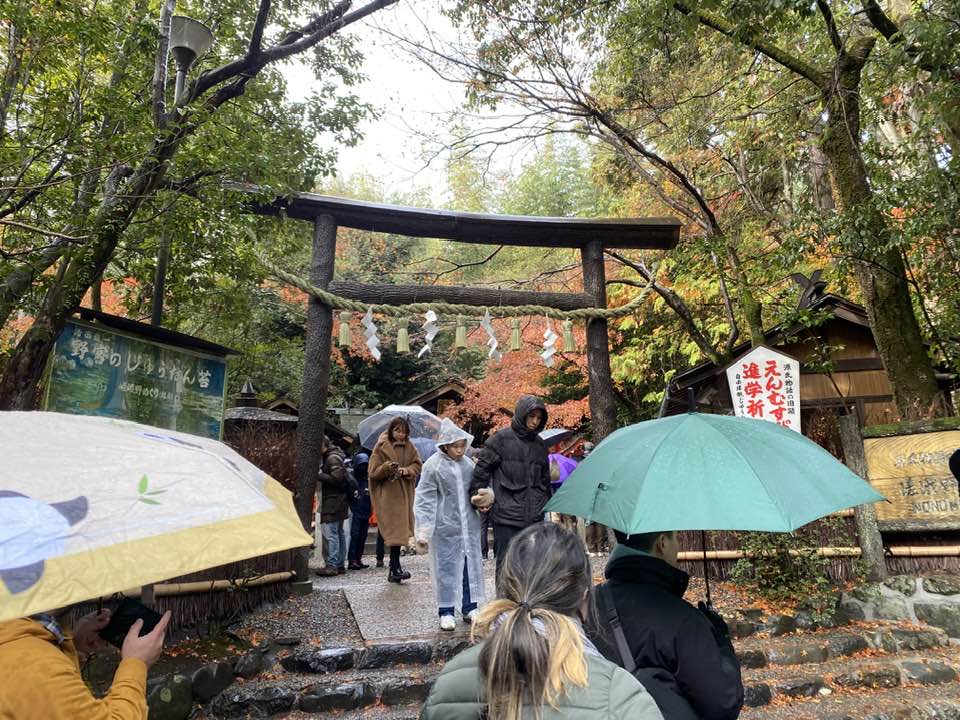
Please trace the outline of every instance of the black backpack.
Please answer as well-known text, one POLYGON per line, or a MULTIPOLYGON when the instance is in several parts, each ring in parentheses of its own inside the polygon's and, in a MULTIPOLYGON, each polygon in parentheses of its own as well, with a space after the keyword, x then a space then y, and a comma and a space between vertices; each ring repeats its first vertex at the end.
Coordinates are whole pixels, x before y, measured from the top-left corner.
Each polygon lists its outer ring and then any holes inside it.
POLYGON ((353 471, 352 463, 345 463, 345 477, 347 497, 350 502, 353 502, 359 498, 359 486, 353 471))

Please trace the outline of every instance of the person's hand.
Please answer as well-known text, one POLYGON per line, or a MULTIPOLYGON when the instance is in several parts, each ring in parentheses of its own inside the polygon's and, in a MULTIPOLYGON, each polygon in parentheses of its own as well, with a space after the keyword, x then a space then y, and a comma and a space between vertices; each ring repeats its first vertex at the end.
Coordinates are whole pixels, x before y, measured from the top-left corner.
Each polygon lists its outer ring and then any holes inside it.
POLYGON ((474 496, 472 496, 470 500, 472 505, 482 512, 488 511, 493 505, 495 501, 495 496, 493 490, 489 488, 480 488, 474 496))
POLYGON ((729 630, 724 619, 712 606, 700 601, 698 604, 698 608, 710 622, 717 634, 722 638, 729 638, 729 630))
POLYGON ((90 613, 79 618, 76 622, 73 629, 73 642, 77 652, 88 655, 105 646, 105 641, 100 637, 99 633, 109 622, 112 612, 108 609, 103 609, 98 612, 90 613))
POLYGON ((142 619, 137 619, 125 637, 121 650, 122 659, 132 658, 141 659, 149 669, 160 656, 162 652, 166 630, 171 617, 171 612, 167 611, 152 631, 144 636, 139 636, 143 623, 142 619))

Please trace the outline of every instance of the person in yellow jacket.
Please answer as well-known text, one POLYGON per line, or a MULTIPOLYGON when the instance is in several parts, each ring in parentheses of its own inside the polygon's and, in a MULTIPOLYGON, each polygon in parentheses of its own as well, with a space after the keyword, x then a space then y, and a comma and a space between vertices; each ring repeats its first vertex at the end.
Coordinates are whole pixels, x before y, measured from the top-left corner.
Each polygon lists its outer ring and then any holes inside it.
POLYGON ((95 698, 81 677, 78 653, 88 654, 104 644, 98 633, 109 622, 110 612, 105 610, 79 618, 70 634, 62 631, 54 615, 39 615, 0 623, 0 720, 143 720, 147 719, 146 686, 147 670, 160 656, 170 615, 168 611, 150 634, 139 636, 142 620, 136 621, 125 638, 121 651, 121 659, 108 694, 102 699, 95 698))

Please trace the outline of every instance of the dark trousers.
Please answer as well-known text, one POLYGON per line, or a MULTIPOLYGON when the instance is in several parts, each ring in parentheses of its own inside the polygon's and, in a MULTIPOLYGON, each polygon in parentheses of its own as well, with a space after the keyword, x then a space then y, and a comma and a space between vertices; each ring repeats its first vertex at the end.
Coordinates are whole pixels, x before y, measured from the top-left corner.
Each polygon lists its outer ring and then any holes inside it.
POLYGON ((381 533, 378 528, 376 546, 376 560, 379 566, 383 564, 385 552, 385 546, 384 539, 381 533))
MULTIPOLYGON (((462 590, 461 613, 465 616, 470 612, 477 608, 477 604, 471 601, 469 576, 465 560, 462 577, 462 590)), ((445 615, 454 615, 454 607, 451 606, 439 607, 439 614, 441 617, 445 615)))
POLYGON ((400 546, 390 546, 389 551, 389 567, 391 572, 396 573, 400 573, 402 570, 400 563, 400 546))
POLYGON ((351 521, 350 534, 350 542, 348 556, 348 562, 353 565, 357 565, 361 563, 365 544, 367 540, 369 527, 369 516, 365 517, 360 517, 354 516, 351 521))
POLYGON ((497 524, 493 524, 494 544, 494 552, 496 559, 496 574, 498 575, 509 544, 515 536, 524 530, 524 528, 497 524))

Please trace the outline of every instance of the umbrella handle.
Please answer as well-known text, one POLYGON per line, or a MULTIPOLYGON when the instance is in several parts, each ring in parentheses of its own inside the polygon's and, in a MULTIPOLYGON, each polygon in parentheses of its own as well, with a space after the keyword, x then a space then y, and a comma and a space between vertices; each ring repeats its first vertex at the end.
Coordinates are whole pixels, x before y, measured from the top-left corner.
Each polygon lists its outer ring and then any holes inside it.
POLYGON ((701 543, 703 556, 702 557, 706 594, 706 603, 708 607, 712 606, 709 578, 706 542, 706 535, 705 531, 701 531, 701 543))

